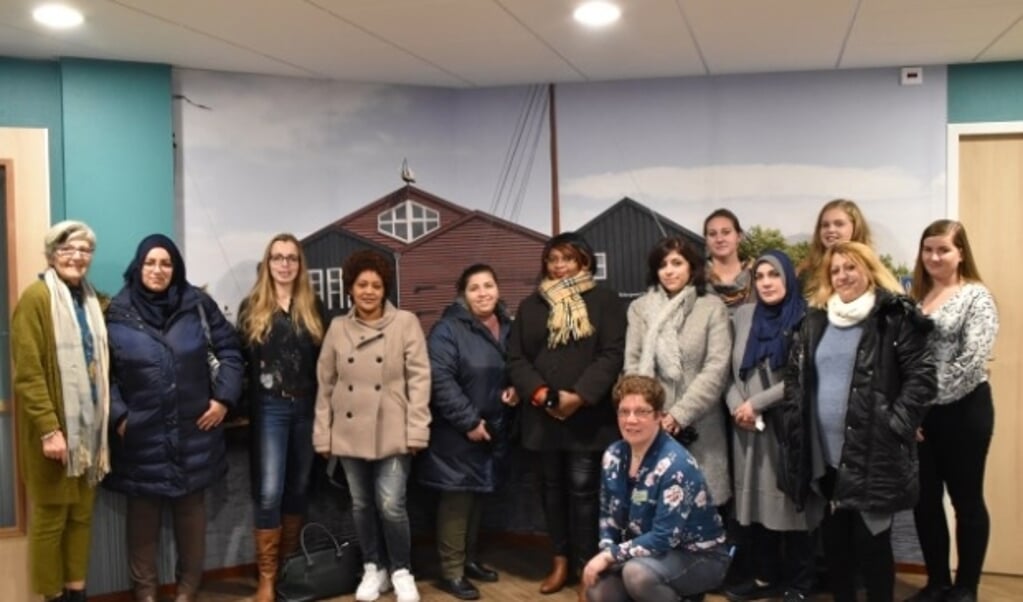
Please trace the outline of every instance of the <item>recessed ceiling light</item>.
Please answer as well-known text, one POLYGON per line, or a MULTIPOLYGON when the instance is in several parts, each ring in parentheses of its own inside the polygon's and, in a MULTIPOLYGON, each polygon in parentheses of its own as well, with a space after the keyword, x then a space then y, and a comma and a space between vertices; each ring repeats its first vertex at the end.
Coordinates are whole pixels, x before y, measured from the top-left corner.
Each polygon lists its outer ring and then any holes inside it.
POLYGON ((576 8, 573 14, 574 18, 579 22, 585 25, 593 27, 598 27, 605 26, 617 20, 621 16, 621 11, 619 7, 612 3, 600 0, 595 0, 583 4, 576 8))
POLYGON ((38 22, 49 27, 59 29, 65 29, 74 27, 80 25, 84 19, 82 13, 75 9, 65 5, 59 4, 46 4, 40 6, 33 10, 33 18, 38 22))

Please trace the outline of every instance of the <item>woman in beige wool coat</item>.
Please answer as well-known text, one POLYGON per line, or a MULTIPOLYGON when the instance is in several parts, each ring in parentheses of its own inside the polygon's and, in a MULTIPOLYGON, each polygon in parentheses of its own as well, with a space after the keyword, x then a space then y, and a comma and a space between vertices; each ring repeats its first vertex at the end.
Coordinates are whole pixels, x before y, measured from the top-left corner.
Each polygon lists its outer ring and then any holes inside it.
POLYGON ((682 442, 698 463, 706 479, 714 504, 721 507, 733 496, 728 467, 728 445, 726 437, 722 396, 728 382, 732 339, 727 308, 719 298, 706 294, 705 261, 693 246, 677 237, 668 237, 657 243, 648 256, 650 290, 629 306, 625 353, 625 374, 640 374, 657 378, 667 392, 662 428, 682 442))
POLYGON ((344 469, 353 500, 353 515, 364 562, 364 574, 356 592, 356 600, 374 600, 394 586, 398 602, 418 602, 419 596, 410 568, 410 534, 406 502, 406 486, 412 454, 427 447, 429 439, 430 368, 425 340, 419 321, 412 313, 397 309, 386 300, 393 281, 393 269, 384 257, 370 250, 351 254, 342 269, 345 292, 352 298, 353 308, 347 315, 334 318, 325 336, 317 368, 318 386, 312 443, 318 454, 338 456, 344 469))

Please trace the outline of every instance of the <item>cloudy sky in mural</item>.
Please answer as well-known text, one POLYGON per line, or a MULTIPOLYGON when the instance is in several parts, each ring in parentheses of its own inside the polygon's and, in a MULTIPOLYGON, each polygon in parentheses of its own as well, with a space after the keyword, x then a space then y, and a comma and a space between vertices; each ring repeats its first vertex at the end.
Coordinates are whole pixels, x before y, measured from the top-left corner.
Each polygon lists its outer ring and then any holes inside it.
POLYGON ((925 86, 899 87, 897 70, 871 70, 656 80, 637 85, 626 82, 566 86, 559 89, 559 134, 563 140, 560 169, 565 221, 584 223, 608 204, 627 195, 686 226, 699 231, 704 216, 717 207, 730 207, 747 227, 754 225, 777 228, 794 241, 809 237, 817 211, 824 201, 839 197, 857 200, 870 222, 880 250, 908 263, 913 257, 917 234, 928 223, 945 212, 945 69, 928 69, 925 86))
MULTIPOLYGON (((859 201, 872 226, 879 249, 909 263, 920 228, 944 213, 945 71, 926 69, 924 86, 900 87, 895 69, 652 80, 565 85, 556 90, 563 230, 578 227, 626 195, 697 231, 707 213, 719 206, 733 208, 747 227, 757 224, 778 229, 795 241, 808 236, 821 203, 842 196, 859 201)), ((417 186, 460 205, 491 212, 545 233, 550 230, 550 175, 546 116, 531 87, 461 90, 357 84, 194 71, 177 72, 177 132, 183 237, 192 280, 208 284, 224 305, 234 307, 251 284, 256 262, 269 236, 287 230, 302 237, 403 185, 398 173, 405 157, 416 174, 417 186)))

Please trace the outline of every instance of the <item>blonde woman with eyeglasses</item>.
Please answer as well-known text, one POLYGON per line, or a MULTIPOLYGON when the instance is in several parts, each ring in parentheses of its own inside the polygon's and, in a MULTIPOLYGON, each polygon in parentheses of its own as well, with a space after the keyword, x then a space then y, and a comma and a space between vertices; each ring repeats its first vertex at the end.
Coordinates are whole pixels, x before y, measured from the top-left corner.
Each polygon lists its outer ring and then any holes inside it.
POLYGON ((314 406, 317 387, 316 364, 325 331, 323 306, 311 289, 304 253, 297 238, 289 233, 275 235, 263 253, 256 282, 240 306, 238 324, 246 360, 247 391, 252 429, 253 498, 256 502, 254 535, 259 580, 255 602, 272 602, 278 563, 296 551, 308 504, 307 493, 314 454, 312 442, 314 406))

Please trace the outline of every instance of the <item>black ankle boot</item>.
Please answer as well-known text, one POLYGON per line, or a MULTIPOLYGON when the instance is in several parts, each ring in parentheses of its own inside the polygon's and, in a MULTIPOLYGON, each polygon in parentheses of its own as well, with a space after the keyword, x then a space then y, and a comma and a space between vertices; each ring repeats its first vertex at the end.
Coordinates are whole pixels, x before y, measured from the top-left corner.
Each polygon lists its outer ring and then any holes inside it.
POLYGON ((476 600, 480 598, 480 593, 474 585, 464 577, 456 579, 442 579, 439 586, 442 590, 461 600, 476 600))
POLYGON ((65 602, 87 602, 87 595, 85 589, 77 590, 65 589, 62 600, 65 602))
POLYGON ((499 579, 499 574, 494 570, 477 561, 465 562, 464 569, 464 575, 468 578, 486 582, 497 582, 499 579))

